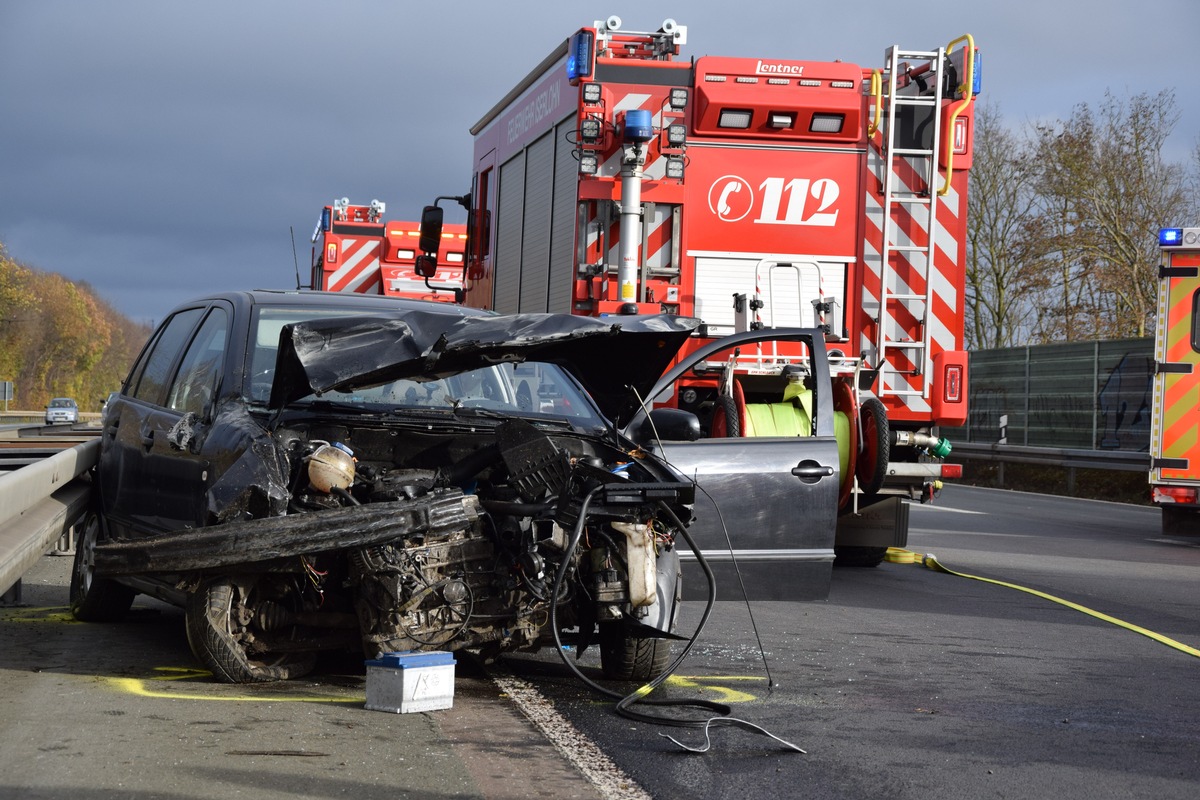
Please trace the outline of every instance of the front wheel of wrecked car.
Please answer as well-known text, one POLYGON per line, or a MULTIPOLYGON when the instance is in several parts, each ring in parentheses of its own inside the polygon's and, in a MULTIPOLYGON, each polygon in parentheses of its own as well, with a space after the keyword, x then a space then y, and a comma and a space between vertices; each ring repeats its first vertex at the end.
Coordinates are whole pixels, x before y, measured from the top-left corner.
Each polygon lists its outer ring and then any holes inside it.
POLYGON ((316 661, 316 652, 278 648, 272 649, 271 641, 286 642, 287 626, 283 620, 289 612, 287 599, 290 592, 285 586, 274 584, 272 577, 222 577, 206 579, 188 598, 185 613, 187 637, 194 654, 221 682, 246 683, 293 679, 312 671, 316 661))
POLYGON ((671 657, 671 644, 670 640, 635 636, 632 628, 619 622, 604 622, 599 624, 599 639, 602 671, 605 677, 612 680, 633 681, 648 681, 656 677, 666 669, 671 657))
POLYGON ((121 620, 129 610, 136 595, 134 590, 110 579, 99 578, 94 575, 95 548, 102 534, 102 519, 96 511, 88 511, 79 526, 69 592, 71 612, 75 619, 87 622, 112 622, 121 620))

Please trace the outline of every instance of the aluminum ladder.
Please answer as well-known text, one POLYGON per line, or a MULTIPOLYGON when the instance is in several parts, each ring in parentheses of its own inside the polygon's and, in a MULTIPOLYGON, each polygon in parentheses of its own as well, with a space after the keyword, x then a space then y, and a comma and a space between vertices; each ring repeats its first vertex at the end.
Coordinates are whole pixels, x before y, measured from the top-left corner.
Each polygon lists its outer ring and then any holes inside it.
POLYGON ((920 397, 928 400, 932 365, 929 321, 933 296, 931 277, 935 246, 936 215, 939 186, 938 158, 942 124, 945 48, 929 51, 909 51, 893 46, 887 50, 887 112, 882 166, 884 190, 881 261, 881 297, 877 323, 876 360, 880 371, 879 396, 920 397), (911 146, 911 142, 897 142, 898 118, 903 108, 912 108, 915 115, 928 108, 932 131, 929 149, 911 146), (924 244, 914 245, 895 220, 896 215, 910 218, 927 232, 924 244), (911 271, 924 284, 921 292, 902 284, 893 260, 902 257, 908 262, 911 271), (904 309, 917 321, 918 335, 912 336, 893 322, 893 311, 904 309), (888 354, 898 351, 906 353, 914 368, 899 370, 888 354), (896 173, 898 165, 915 175, 910 185, 904 185, 896 173))

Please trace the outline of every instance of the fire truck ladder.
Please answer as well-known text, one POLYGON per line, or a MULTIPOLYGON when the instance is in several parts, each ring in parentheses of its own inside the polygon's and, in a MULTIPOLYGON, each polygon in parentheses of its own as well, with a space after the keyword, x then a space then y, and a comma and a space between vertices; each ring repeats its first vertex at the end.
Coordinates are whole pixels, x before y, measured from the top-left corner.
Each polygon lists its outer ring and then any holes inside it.
POLYGON ((877 363, 880 370, 879 396, 928 397, 931 364, 929 320, 933 295, 931 277, 935 247, 936 213, 939 180, 937 155, 940 143, 943 85, 941 66, 945 56, 944 47, 933 51, 906 51, 892 46, 887 53, 887 112, 883 159, 884 202, 882 210, 881 299, 877 324, 877 363), (897 141, 898 127, 905 124, 904 117, 928 120, 929 148, 925 149, 914 132, 916 125, 907 125, 906 141, 897 141), (924 243, 915 245, 896 219, 908 219, 925 230, 924 243), (895 319, 897 311, 916 320, 918 335, 908 335, 895 319), (894 261, 904 259, 914 280, 903 282, 894 261), (901 370, 895 363, 895 353, 903 352, 913 367, 901 370), (910 175, 907 185, 899 174, 910 175), (909 284, 920 284, 914 292, 909 284))

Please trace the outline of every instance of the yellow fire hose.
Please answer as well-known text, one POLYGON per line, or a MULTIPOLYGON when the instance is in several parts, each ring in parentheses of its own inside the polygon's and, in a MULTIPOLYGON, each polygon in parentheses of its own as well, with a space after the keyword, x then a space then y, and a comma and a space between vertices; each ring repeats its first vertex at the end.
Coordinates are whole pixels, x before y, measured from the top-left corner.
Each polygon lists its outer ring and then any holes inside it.
POLYGON ((889 548, 885 557, 889 563, 918 564, 935 571, 1005 587, 1027 593, 1059 604, 1150 638, 1188 655, 1200 657, 1200 649, 1194 648, 1163 635, 1047 593, 1012 583, 955 571, 941 564, 933 554, 921 554, 901 548, 889 548))

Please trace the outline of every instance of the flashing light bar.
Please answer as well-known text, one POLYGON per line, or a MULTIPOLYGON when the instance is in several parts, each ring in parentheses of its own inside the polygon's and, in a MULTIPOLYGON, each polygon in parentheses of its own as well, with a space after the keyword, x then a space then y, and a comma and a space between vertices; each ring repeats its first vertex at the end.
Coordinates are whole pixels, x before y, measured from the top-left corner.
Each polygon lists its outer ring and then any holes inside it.
POLYGON ((812 79, 801 79, 798 83, 799 86, 806 87, 820 87, 822 83, 818 80, 812 79))
POLYGON ((741 129, 745 129, 749 128, 752 116, 752 111, 747 109, 722 109, 719 116, 718 126, 722 128, 741 129))
POLYGON ((1160 247, 1165 247, 1178 246, 1183 244, 1183 228, 1163 228, 1159 230, 1158 240, 1160 247))
POLYGON ((758 84, 758 78, 754 77, 740 76, 735 78, 735 82, 741 84, 758 84))
POLYGON ((592 76, 592 54, 594 47, 594 32, 589 30, 580 30, 571 39, 568 52, 567 63, 567 73, 569 81, 573 84, 577 83, 580 78, 592 76))
POLYGON ((831 81, 830 86, 833 88, 856 88, 857 84, 853 81, 831 81))
POLYGON ((790 85, 790 81, 788 79, 780 78, 767 78, 767 85, 790 85))

